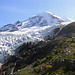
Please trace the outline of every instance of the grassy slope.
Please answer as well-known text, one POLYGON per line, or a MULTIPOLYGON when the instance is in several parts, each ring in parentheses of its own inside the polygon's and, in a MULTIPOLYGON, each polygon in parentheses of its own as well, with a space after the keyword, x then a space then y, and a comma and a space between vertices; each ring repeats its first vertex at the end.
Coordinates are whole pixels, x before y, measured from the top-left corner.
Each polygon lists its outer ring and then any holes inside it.
POLYGON ((57 39, 56 37, 53 41, 52 40, 50 44, 48 44, 46 49, 49 50, 50 49, 49 46, 53 46, 53 48, 49 54, 45 57, 41 59, 36 59, 38 60, 33 63, 22 69, 17 71, 17 72, 14 73, 14 75, 75 75, 75 69, 74 71, 75 67, 75 63, 72 63, 72 62, 75 58, 75 43, 74 39, 71 38, 59 37, 57 39))

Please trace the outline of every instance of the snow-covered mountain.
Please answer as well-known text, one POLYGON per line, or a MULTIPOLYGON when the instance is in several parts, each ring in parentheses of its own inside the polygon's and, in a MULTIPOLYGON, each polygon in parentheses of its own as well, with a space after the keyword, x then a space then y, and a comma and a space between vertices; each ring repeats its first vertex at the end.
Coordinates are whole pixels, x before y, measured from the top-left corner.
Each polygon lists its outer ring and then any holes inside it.
POLYGON ((55 15, 50 12, 42 12, 44 13, 40 13, 27 19, 28 20, 22 21, 23 22, 17 21, 17 22, 13 24, 9 24, 4 26, 0 28, 0 63, 4 63, 4 61, 7 57, 8 56, 15 54, 15 51, 14 50, 24 42, 34 41, 38 42, 36 41, 44 40, 44 37, 49 35, 49 36, 53 37, 54 35, 53 29, 54 30, 56 28, 60 28, 60 30, 65 26, 72 22, 73 21, 75 20, 67 19, 68 18, 64 19, 55 15))
POLYGON ((16 31, 26 28, 34 26, 41 26, 39 27, 46 26, 51 26, 55 24, 58 24, 65 21, 72 21, 69 19, 62 19, 62 18, 55 15, 50 12, 42 12, 44 13, 40 13, 27 19, 27 20, 21 22, 17 21, 15 24, 8 24, 6 25, 1 28, 0 27, 0 32, 6 32, 4 31, 11 32, 16 31))

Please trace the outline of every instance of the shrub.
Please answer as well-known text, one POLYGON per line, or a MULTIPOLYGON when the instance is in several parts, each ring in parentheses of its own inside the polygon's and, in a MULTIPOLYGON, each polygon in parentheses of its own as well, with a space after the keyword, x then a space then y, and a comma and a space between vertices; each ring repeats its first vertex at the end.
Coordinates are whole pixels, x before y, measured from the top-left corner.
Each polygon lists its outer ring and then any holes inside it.
POLYGON ((50 59, 54 57, 52 56, 56 56, 54 55, 56 54, 53 53, 49 54, 46 58, 46 59, 50 59))
POLYGON ((49 69, 47 68, 52 68, 52 65, 47 65, 46 68, 49 69))
POLYGON ((71 46, 74 47, 75 47, 75 43, 71 43, 71 46))
POLYGON ((38 66, 41 62, 38 58, 37 60, 34 64, 33 67, 34 67, 38 66))

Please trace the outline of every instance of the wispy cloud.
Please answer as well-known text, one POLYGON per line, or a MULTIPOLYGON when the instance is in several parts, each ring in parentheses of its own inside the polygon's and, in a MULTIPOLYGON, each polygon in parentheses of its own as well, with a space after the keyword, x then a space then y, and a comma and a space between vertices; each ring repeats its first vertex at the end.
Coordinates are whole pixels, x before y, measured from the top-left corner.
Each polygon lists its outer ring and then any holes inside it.
POLYGON ((17 7, 9 6, 0 6, 0 10, 3 11, 5 11, 17 13, 27 13, 29 11, 26 9, 17 7))

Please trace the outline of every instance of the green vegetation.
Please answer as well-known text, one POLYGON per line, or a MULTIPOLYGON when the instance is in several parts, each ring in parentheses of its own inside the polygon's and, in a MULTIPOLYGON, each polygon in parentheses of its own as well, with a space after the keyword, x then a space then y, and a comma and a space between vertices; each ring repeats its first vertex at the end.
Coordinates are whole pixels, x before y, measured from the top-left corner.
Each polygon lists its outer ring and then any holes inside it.
POLYGON ((48 44, 46 49, 51 49, 47 56, 43 57, 45 58, 39 59, 38 59, 33 63, 29 65, 23 69, 21 69, 21 70, 14 73, 14 75, 75 75, 75 43, 74 39, 70 38, 60 37, 56 38, 53 40, 49 42, 51 43, 48 44))

